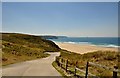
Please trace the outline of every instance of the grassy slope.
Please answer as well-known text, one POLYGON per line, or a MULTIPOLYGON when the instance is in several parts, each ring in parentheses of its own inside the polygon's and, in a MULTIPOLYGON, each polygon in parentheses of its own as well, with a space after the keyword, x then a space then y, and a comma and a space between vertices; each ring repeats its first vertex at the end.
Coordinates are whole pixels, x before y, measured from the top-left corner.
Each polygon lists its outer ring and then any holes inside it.
MULTIPOLYGON (((104 51, 99 51, 90 53, 82 54, 82 55, 75 53, 63 50, 63 52, 62 50, 60 56, 64 58, 69 60, 69 64, 73 65, 73 67, 76 63, 76 61, 78 61, 77 66, 79 68, 85 70, 85 66, 87 61, 93 62, 99 64, 107 66, 113 68, 113 66, 117 65, 118 63, 118 52, 105 51, 103 52, 104 51)), ((109 71, 99 68, 91 66, 89 66, 89 71, 93 74, 100 76, 112 76, 112 72, 110 71, 109 71)))
POLYGON ((2 33, 2 55, 3 53, 2 62, 3 64, 1 65, 7 65, 13 63, 19 62, 27 60, 31 60, 33 59, 46 57, 49 55, 44 52, 55 52, 60 50, 60 48, 55 44, 51 41, 40 38, 42 37, 36 36, 23 34, 11 33, 2 33))

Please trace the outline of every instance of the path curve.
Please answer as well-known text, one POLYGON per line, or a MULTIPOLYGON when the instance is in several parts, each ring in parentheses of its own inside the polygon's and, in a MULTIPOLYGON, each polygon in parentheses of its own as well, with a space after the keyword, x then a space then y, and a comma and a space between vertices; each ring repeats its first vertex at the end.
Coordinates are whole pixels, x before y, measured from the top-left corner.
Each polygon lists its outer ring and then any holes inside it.
POLYGON ((8 66, 2 69, 2 75, 5 76, 61 76, 59 72, 52 66, 52 62, 56 59, 54 58, 59 55, 59 52, 54 52, 56 53, 48 53, 51 55, 49 57, 36 60, 28 61, 24 62, 11 65, 8 66))

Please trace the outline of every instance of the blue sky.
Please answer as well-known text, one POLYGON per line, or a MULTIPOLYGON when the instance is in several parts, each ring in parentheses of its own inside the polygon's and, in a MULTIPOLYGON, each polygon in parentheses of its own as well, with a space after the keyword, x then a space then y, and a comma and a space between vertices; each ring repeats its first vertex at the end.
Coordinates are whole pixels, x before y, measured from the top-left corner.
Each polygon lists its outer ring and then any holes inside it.
POLYGON ((117 36, 118 34, 118 4, 113 2, 101 2, 103 3, 97 2, 55 2, 50 2, 52 3, 46 2, 6 2, 2 4, 2 14, 3 12, 2 19, 3 26, 2 28, 3 32, 13 32, 26 33, 40 35, 58 35, 75 36, 79 37, 84 36, 92 36, 96 37, 97 36, 108 37, 117 36))
POLYGON ((120 0, 0 0, 3 2, 118 2, 120 0))
POLYGON ((2 3, 0 1, 0 31, 2 31, 2 3))

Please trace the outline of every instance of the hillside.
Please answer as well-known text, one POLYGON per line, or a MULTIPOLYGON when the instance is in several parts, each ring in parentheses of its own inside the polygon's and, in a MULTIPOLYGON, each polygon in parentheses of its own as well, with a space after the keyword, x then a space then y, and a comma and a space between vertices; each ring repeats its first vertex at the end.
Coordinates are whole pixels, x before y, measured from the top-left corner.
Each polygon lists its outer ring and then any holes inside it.
MULTIPOLYGON (((110 68, 114 68, 114 66, 118 66, 118 67, 120 66, 118 61, 119 57, 120 56, 118 52, 110 51, 99 51, 88 53, 83 54, 79 54, 72 52, 71 52, 64 50, 62 51, 61 49, 61 52, 60 57, 66 59, 68 59, 68 64, 69 64, 74 67, 76 64, 76 68, 77 67, 85 71, 86 69, 86 65, 87 61, 91 62, 105 66, 109 67, 110 68)), ((111 78, 112 76, 112 72, 108 70, 102 69, 104 68, 99 68, 89 65, 89 72, 97 76, 102 76, 102 78, 109 78, 109 77, 111 78)), ((83 76, 84 76, 84 74, 80 72, 78 73, 83 76)), ((120 73, 118 73, 118 76, 120 76, 120 73)), ((61 72, 64 72, 60 70, 58 70, 61 72)), ((73 71, 75 70, 70 70, 73 71)))
POLYGON ((2 33, 2 52, 3 56, 2 59, 3 65, 11 64, 12 63, 19 62, 27 60, 30 60, 38 58, 42 58, 48 56, 48 54, 44 52, 56 52, 60 50, 60 48, 55 44, 51 41, 47 40, 44 39, 38 36, 29 35, 25 34, 11 33, 2 33))

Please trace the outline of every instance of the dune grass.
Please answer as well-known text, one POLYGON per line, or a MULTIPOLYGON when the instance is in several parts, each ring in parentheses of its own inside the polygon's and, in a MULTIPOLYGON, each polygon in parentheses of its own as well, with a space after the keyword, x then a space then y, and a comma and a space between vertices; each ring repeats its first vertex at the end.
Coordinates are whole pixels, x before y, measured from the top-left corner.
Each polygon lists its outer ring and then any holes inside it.
POLYGON ((55 61, 52 63, 52 66, 63 76, 61 77, 68 78, 70 77, 67 77, 63 69, 62 71, 55 61))
MULTIPOLYGON (((73 66, 75 66, 75 65, 79 68, 83 70, 85 70, 86 65, 87 61, 97 63, 95 64, 99 64, 112 68, 115 66, 118 66, 119 68, 120 64, 119 66, 118 61, 119 54, 118 52, 110 51, 99 51, 83 54, 79 54, 71 52, 65 50, 61 50, 60 58, 61 57, 69 60, 68 63, 73 66), (77 66, 76 64, 77 61, 77 66)), ((105 70, 105 69, 92 66, 89 66, 89 72, 97 76, 104 77, 102 76, 107 77, 111 77, 113 73, 114 72, 108 71, 110 70, 105 70)), ((120 76, 120 73, 117 74, 120 76)))

